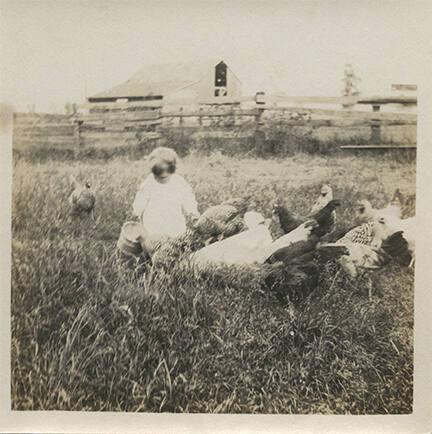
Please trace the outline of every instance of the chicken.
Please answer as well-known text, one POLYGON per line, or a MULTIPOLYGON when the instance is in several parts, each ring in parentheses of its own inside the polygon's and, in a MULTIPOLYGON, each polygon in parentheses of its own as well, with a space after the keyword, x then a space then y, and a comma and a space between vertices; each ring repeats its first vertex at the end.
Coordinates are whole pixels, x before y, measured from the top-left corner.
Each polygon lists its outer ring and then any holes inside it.
POLYGON ((378 215, 390 215, 399 218, 401 218, 402 213, 401 209, 401 205, 398 198, 398 190, 395 191, 394 197, 390 203, 384 208, 380 209, 374 209, 371 204, 368 200, 362 200, 357 203, 356 210, 356 217, 359 222, 367 222, 372 220, 378 215))
POLYGON ((69 198, 69 202, 71 207, 71 215, 76 216, 84 214, 90 215, 94 221, 94 209, 96 201, 95 193, 91 189, 89 182, 87 182, 83 185, 80 184, 72 174, 70 180, 73 190, 69 198))
POLYGON ((314 219, 318 224, 313 232, 320 237, 334 230, 335 220, 334 213, 336 208, 340 206, 340 201, 332 199, 322 208, 307 217, 302 218, 292 213, 284 206, 277 202, 273 208, 273 214, 277 215, 282 229, 285 234, 289 233, 300 225, 306 221, 314 219))
POLYGON ((405 200, 402 206, 402 214, 403 218, 405 218, 415 216, 416 212, 416 195, 412 194, 405 200))
POLYGON ((400 231, 402 236, 406 241, 408 251, 411 257, 410 268, 415 262, 415 250, 417 227, 417 221, 415 217, 404 219, 398 218, 392 215, 378 214, 376 217, 375 225, 376 231, 379 231, 380 237, 383 239, 387 238, 400 231))
MULTIPOLYGON (((397 219, 391 216, 384 215, 376 215, 372 221, 355 228, 335 243, 328 243, 319 245, 317 249, 321 254, 340 255, 338 261, 344 270, 352 277, 356 277, 360 269, 377 269, 388 263, 391 258, 397 257, 398 261, 406 262, 408 257, 414 259, 414 253, 409 242, 405 238, 403 230, 396 230, 404 220, 397 219)), ((404 227, 408 229, 408 224, 404 227)))
POLYGON ((247 199, 237 198, 226 201, 219 205, 213 206, 207 209, 199 218, 194 225, 196 231, 207 240, 207 243, 229 237, 233 235, 237 234, 245 229, 245 224, 243 218, 248 206, 247 199))
POLYGON ((369 245, 351 242, 346 242, 345 244, 337 243, 331 243, 319 245, 317 249, 322 255, 328 258, 333 257, 331 256, 338 257, 338 261, 342 268, 353 278, 357 277, 359 269, 367 270, 377 269, 389 262, 389 257, 384 250, 369 245))
POLYGON ((412 257, 408 247, 408 243, 403 236, 403 231, 398 231, 389 236, 387 239, 383 241, 381 248, 391 257, 397 262, 398 262, 402 265, 407 266, 411 265, 412 257))
POLYGON ((273 242, 268 226, 268 222, 262 217, 259 221, 255 218, 250 218, 247 213, 244 218, 250 225, 247 230, 223 240, 208 245, 192 254, 191 258, 194 264, 199 266, 204 267, 214 264, 241 265, 257 263, 263 263, 266 257, 267 247, 273 242))
POLYGON ((281 227, 284 234, 287 234, 296 228, 303 223, 303 219, 291 212, 281 203, 276 202, 273 207, 272 214, 278 218, 281 227))
POLYGON ((374 235, 374 222, 368 222, 361 225, 357 226, 350 230, 344 235, 335 242, 341 244, 348 242, 370 245, 373 243, 374 235))
POLYGON ((319 237, 321 237, 334 231, 336 218, 335 217, 335 212, 336 208, 340 206, 340 201, 332 199, 321 209, 316 212, 311 216, 319 225, 314 229, 313 233, 319 237))
POLYGON ((373 244, 378 247, 384 239, 397 232, 402 231, 403 238, 407 241, 409 253, 412 259, 410 266, 414 265, 415 259, 416 218, 412 217, 404 219, 401 218, 402 212, 399 202, 403 199, 399 190, 397 189, 391 202, 387 207, 380 209, 374 209, 371 205, 369 201, 365 200, 361 201, 357 212, 360 220, 372 223, 373 231, 375 232, 373 244))
MULTIPOLYGON (((333 193, 332 188, 326 184, 322 186, 319 197, 315 203, 312 207, 311 212, 313 213, 317 213, 323 209, 329 202, 333 200, 333 193)), ((325 234, 331 234, 335 231, 336 227, 336 212, 334 209, 328 219, 325 234)))
MULTIPOLYGON (((321 271, 326 262, 333 260, 337 260, 345 272, 354 278, 363 273, 381 268, 393 260, 397 261, 406 265, 410 258, 407 241, 402 237, 402 232, 396 232, 383 240, 380 248, 366 244, 362 244, 351 241, 349 237, 345 238, 344 243, 331 243, 318 245, 314 251, 312 246, 314 242, 310 242, 309 251, 298 241, 275 253, 266 260, 265 267, 263 271, 264 275, 265 289, 272 291, 278 298, 283 299, 287 298, 291 301, 298 301, 310 294, 319 283, 321 271)), ((371 297, 372 285, 368 290, 371 297)))
POLYGON ((299 226, 294 230, 289 233, 284 235, 276 240, 266 249, 265 262, 268 263, 274 263, 282 260, 286 262, 295 257, 314 249, 319 239, 317 235, 313 233, 314 229, 319 225, 315 220, 308 220, 308 221, 299 226))
POLYGON ((409 195, 406 199, 398 187, 395 191, 390 205, 397 206, 400 208, 401 212, 399 216, 401 218, 406 218, 411 217, 415 215, 415 201, 416 195, 414 194, 409 195))
POLYGON ((292 302, 296 302, 302 300, 312 292, 316 288, 319 283, 320 273, 320 264, 313 259, 310 259, 308 253, 303 261, 303 257, 298 258, 298 264, 287 264, 280 261, 266 267, 263 272, 263 278, 265 285, 264 289, 273 292, 279 300, 288 300, 292 302))
POLYGON ((311 213, 315 213, 317 212, 326 206, 333 198, 333 193, 332 188, 328 185, 326 184, 321 187, 320 194, 317 200, 314 204, 311 209, 311 213))

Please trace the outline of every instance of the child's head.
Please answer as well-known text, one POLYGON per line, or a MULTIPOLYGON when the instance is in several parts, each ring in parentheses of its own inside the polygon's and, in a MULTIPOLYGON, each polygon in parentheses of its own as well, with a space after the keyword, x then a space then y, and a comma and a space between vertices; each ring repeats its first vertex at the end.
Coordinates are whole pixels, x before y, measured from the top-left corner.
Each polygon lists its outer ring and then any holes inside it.
POLYGON ((175 173, 178 159, 177 155, 175 151, 169 148, 163 147, 158 147, 153 150, 149 156, 151 170, 156 180, 161 183, 167 183, 173 173, 175 173))

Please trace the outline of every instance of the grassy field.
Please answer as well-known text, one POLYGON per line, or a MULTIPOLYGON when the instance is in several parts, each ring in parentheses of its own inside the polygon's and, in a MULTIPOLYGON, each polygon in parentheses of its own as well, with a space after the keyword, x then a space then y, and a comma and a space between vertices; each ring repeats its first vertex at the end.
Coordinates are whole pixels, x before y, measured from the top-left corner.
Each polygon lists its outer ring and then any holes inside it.
MULTIPOLYGON (((369 301, 364 283, 360 280, 352 281, 331 266, 316 290, 300 304, 282 304, 263 290, 260 268, 218 269, 205 277, 194 276, 181 260, 169 272, 162 270, 154 275, 126 267, 113 252, 122 223, 130 217, 133 198, 138 184, 148 173, 147 162, 118 158, 107 161, 30 161, 15 159, 13 179, 12 306, 12 405, 14 410, 81 410, 179 412, 386 414, 412 412, 413 373, 413 271, 392 264, 373 274, 373 298, 369 301), (98 195, 96 217, 101 217, 97 228, 87 222, 69 222, 67 198, 70 191, 67 177, 71 173, 92 183, 98 195), (147 295, 145 289, 159 292, 159 300, 147 295)), ((401 161, 389 156, 345 156, 323 157, 299 154, 285 159, 234 159, 216 154, 204 157, 192 155, 185 158, 180 170, 194 188, 201 210, 230 197, 251 192, 260 210, 268 217, 274 200, 282 197, 294 211, 305 214, 315 199, 323 182, 329 182, 342 203, 337 219, 350 225, 353 221, 352 205, 359 198, 369 198, 375 206, 385 205, 397 186, 405 193, 415 192, 415 163, 401 161)))

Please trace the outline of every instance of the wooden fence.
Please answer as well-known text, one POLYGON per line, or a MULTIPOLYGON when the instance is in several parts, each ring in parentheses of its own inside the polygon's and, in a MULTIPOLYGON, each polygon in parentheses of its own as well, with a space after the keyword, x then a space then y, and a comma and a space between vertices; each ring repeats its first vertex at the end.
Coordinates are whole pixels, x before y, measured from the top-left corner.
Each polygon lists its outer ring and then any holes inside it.
POLYGON ((43 147, 66 148, 72 148, 76 147, 78 135, 78 130, 75 124, 72 116, 58 114, 24 113, 14 113, 13 120, 13 146, 18 149, 41 146, 43 147))
POLYGON ((351 98, 313 97, 257 97, 243 97, 234 101, 216 98, 204 101, 149 101, 121 103, 91 103, 75 106, 75 112, 71 115, 15 114, 14 145, 18 147, 33 144, 87 148, 106 148, 152 144, 162 142, 171 134, 180 132, 187 135, 192 140, 213 139, 239 140, 259 137, 263 140, 267 140, 278 131, 296 131, 300 134, 305 131, 320 142, 354 143, 358 141, 376 146, 385 143, 414 146, 416 139, 416 129, 417 117, 416 113, 380 112, 376 103, 368 102, 374 109, 370 111, 354 110, 356 101, 351 98), (333 108, 320 108, 315 105, 330 106, 333 108))

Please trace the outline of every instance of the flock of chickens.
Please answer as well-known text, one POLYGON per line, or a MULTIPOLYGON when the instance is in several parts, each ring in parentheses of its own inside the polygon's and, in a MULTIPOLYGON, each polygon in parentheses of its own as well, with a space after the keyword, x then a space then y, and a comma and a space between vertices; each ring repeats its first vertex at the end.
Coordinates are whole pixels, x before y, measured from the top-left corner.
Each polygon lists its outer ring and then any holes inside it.
MULTIPOLYGON (((415 260, 415 217, 406 218, 406 214, 413 214, 414 196, 405 201, 400 191, 396 190, 392 199, 386 208, 376 209, 365 199, 356 205, 355 213, 359 225, 349 229, 338 227, 336 210, 342 203, 334 198, 332 188, 328 185, 323 185, 317 200, 307 215, 302 217, 295 215, 282 203, 275 204, 272 211, 272 217, 279 221, 283 235, 274 241, 269 228, 271 220, 254 210, 249 197, 232 199, 207 209, 180 239, 168 241, 147 252, 153 262, 161 261, 166 253, 173 244, 190 253, 190 259, 197 269, 205 270, 217 264, 235 265, 262 264, 266 271, 265 280, 268 289, 283 297, 310 293, 318 284, 323 265, 332 260, 337 261, 342 269, 353 278, 370 270, 377 270, 392 261, 411 267, 415 260)), ((95 196, 89 184, 81 185, 72 176, 71 180, 74 190, 70 197, 72 215, 88 214, 94 217, 95 196)), ((146 234, 142 233, 138 240, 143 246, 147 246, 146 234)))

